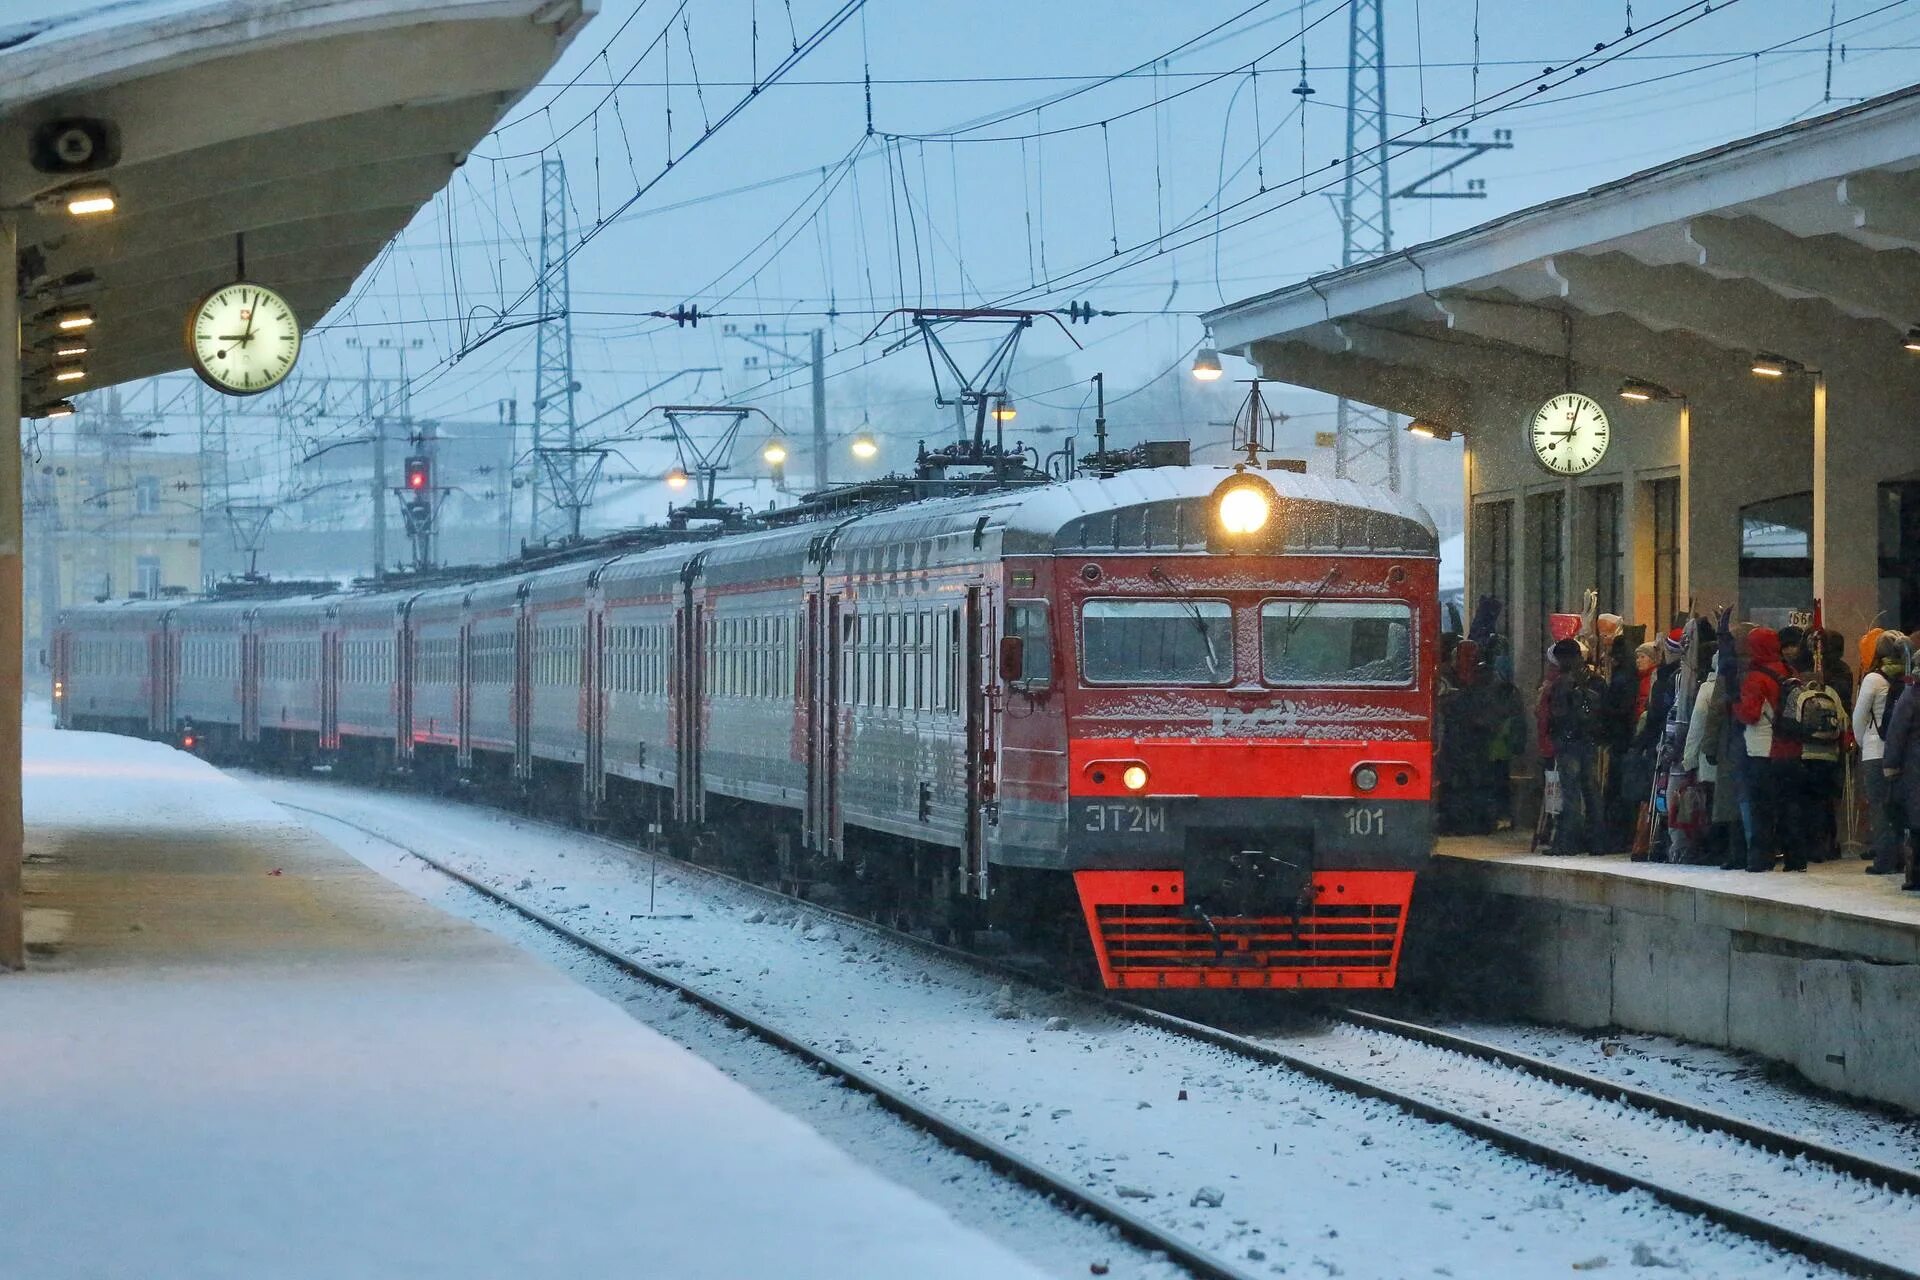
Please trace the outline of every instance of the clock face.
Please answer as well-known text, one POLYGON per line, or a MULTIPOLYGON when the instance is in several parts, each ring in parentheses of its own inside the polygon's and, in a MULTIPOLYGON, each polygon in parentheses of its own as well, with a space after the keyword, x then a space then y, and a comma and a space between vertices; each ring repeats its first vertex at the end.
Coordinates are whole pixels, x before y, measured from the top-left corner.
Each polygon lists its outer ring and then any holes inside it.
POLYGON ((1610 440, 1610 424, 1602 407, 1590 397, 1576 393, 1565 393, 1550 399, 1535 413, 1531 425, 1531 445, 1540 464, 1556 474, 1573 475, 1584 473, 1599 463, 1606 453, 1610 440))
POLYGON ((205 297, 188 315, 185 338, 192 365, 201 378, 217 389, 231 395, 253 395, 267 390, 285 378, 298 359, 301 337, 298 321, 288 303, 272 289, 248 282, 239 282, 221 287, 205 297))

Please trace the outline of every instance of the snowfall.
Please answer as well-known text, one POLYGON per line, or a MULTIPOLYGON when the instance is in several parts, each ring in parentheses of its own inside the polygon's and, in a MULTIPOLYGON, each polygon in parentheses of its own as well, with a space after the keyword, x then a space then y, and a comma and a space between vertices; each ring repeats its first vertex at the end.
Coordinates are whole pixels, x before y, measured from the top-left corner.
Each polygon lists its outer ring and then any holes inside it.
MULTIPOLYGON (((27 1033, 0 1041, 0 1129, 48 1156, 0 1174, 0 1275, 167 1274, 170 1258, 195 1275, 254 1274, 1019 1276, 1100 1274, 1166 1280, 1184 1273, 990 1174, 809 1069, 449 880, 413 854, 447 862, 636 960, 717 995, 1256 1276, 1522 1277, 1667 1269, 1692 1277, 1810 1277, 1836 1274, 1663 1207, 1644 1193, 1616 1193, 1522 1161, 1448 1126, 1096 1010, 1073 996, 1004 981, 592 836, 482 807, 308 779, 226 774, 151 744, 31 731, 27 804, 36 831, 130 827, 247 833, 288 876, 337 894, 350 866, 358 893, 413 894, 419 955, 394 944, 379 964, 285 966, 263 974, 207 963, 154 972, 73 967, 0 983, 0 1018, 27 1033), (447 963, 446 929, 486 960, 447 963)), ((1920 1252, 1920 1212, 1910 1200, 1661 1121, 1452 1059, 1434 1069, 1363 1033, 1303 1025, 1271 1033, 1288 1048, 1546 1137, 1575 1138, 1595 1158, 1685 1179, 1682 1185, 1900 1265, 1920 1252)), ((1911 1168, 1920 1154, 1914 1126, 1761 1078, 1751 1062, 1667 1042, 1476 1027, 1599 1073, 1615 1072, 1911 1168)))
POLYGON ((87 904, 71 916, 40 910, 28 924, 39 958, 24 976, 0 977, 0 1247, 0 1276, 15 1280, 79 1277, 712 1277, 1036 1277, 1046 1273, 964 1225, 535 956, 431 908, 291 822, 282 808, 197 760, 153 743, 29 728, 24 762, 30 898, 87 904))

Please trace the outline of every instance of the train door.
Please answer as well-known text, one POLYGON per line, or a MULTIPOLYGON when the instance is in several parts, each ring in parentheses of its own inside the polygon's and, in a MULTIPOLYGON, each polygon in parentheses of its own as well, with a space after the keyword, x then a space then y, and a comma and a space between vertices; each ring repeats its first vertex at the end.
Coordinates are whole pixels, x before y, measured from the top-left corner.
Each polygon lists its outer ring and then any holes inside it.
POLYGON ((521 781, 530 781, 532 774, 531 747, 534 615, 523 598, 516 606, 513 684, 510 716, 514 733, 514 776, 521 781))
POLYGON ((471 743, 472 692, 470 651, 472 636, 472 628, 464 609, 457 629, 456 680, 454 695, 455 718, 457 722, 456 741, 456 765, 463 771, 471 768, 473 762, 471 743))
POLYGON ((839 761, 842 601, 840 595, 821 592, 808 597, 808 647, 813 656, 809 673, 808 803, 804 836, 808 847, 822 853, 837 856, 843 853, 839 821, 839 761))
POLYGON ((585 604, 584 647, 581 678, 581 722, 585 737, 584 749, 583 782, 585 812, 591 815, 598 814, 605 796, 604 753, 604 727, 606 715, 606 697, 602 675, 604 660, 604 619, 603 608, 597 588, 589 587, 585 604))
POLYGON ((673 708, 676 755, 675 817, 682 822, 698 822, 704 818, 704 791, 701 776, 701 740, 703 729, 701 711, 704 701, 704 668, 706 613, 702 604, 695 601, 690 584, 675 615, 675 681, 673 708))
POLYGON ((338 694, 340 682, 340 644, 338 631, 329 624, 322 630, 319 678, 320 748, 325 751, 338 750, 338 694))
POLYGON ((239 737, 243 743, 257 742, 259 736, 259 696, 260 674, 259 664, 260 640, 254 629, 255 612, 250 610, 243 617, 241 623, 241 688, 239 737))
POLYGON ((964 652, 967 809, 965 823, 962 866, 965 893, 983 899, 988 893, 988 869, 985 826, 997 802, 997 736, 994 730, 995 646, 995 621, 994 592, 991 587, 978 585, 967 588, 964 624, 964 652))
POLYGON ((400 606, 396 622, 395 645, 395 715, 396 767, 410 770, 414 756, 413 693, 415 683, 416 649, 410 599, 400 606))

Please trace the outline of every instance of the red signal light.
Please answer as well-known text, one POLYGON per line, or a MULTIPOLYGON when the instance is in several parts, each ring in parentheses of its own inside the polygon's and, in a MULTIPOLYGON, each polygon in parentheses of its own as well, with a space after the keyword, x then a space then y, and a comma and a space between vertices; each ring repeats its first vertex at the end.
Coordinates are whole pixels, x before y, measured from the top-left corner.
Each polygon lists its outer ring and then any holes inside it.
POLYGON ((410 493, 423 493, 431 487, 431 469, 429 460, 425 457, 416 456, 406 458, 404 472, 404 486, 410 493))

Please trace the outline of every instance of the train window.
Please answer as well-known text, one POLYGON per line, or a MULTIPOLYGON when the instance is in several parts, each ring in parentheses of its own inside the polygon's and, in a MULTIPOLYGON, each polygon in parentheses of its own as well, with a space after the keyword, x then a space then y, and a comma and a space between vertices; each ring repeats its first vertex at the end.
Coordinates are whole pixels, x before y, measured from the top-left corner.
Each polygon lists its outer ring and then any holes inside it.
POLYGON ((1049 609, 1045 602, 1010 603, 1007 610, 1005 635, 1020 637, 1023 641, 1020 682, 1029 687, 1044 687, 1050 683, 1053 662, 1049 609))
POLYGON ((1228 602, 1208 599, 1093 599, 1082 607, 1082 670, 1085 681, 1098 684, 1130 684, 1225 685, 1233 679, 1232 610, 1228 602))
POLYGON ((1411 607, 1401 602, 1270 600, 1261 606, 1263 670, 1268 683, 1295 685, 1410 685, 1414 678, 1411 607))

